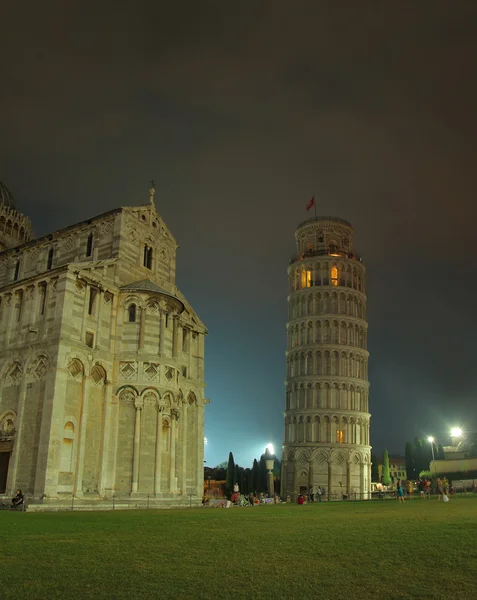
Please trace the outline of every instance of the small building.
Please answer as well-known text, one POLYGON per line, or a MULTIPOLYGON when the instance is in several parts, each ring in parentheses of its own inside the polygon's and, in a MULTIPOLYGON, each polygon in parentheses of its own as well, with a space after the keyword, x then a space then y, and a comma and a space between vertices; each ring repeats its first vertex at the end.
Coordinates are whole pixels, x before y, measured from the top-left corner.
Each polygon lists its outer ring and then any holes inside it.
MULTIPOLYGON (((389 470, 391 481, 391 485, 394 485, 399 478, 403 481, 407 481, 406 462, 405 457, 399 456, 389 456, 389 470)), ((382 473, 383 467, 382 462, 378 465, 378 472, 380 482, 382 479, 382 473)))

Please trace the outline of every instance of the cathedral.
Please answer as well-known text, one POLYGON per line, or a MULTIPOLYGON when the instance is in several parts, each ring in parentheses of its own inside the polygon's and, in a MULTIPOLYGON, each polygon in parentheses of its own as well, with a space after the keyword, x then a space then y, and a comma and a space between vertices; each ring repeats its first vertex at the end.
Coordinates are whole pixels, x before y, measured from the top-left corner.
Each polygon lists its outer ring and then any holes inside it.
POLYGON ((7 187, 0 183, 0 497, 9 498, 19 487, 32 504, 51 502, 70 497, 107 503, 112 498, 147 498, 158 505, 178 505, 200 501, 203 488, 204 422, 204 338, 208 331, 175 284, 177 243, 154 205, 154 188, 150 188, 148 204, 118 208, 35 239, 30 220, 19 211, 7 187))
POLYGON ((368 372, 365 269, 362 259, 353 249, 353 229, 347 221, 334 217, 315 217, 301 223, 295 233, 297 253, 290 261, 288 268, 289 292, 288 300, 286 406, 281 485, 281 497, 308 493, 309 489, 320 487, 328 499, 357 498, 370 498, 371 476, 370 445, 369 441, 368 372))

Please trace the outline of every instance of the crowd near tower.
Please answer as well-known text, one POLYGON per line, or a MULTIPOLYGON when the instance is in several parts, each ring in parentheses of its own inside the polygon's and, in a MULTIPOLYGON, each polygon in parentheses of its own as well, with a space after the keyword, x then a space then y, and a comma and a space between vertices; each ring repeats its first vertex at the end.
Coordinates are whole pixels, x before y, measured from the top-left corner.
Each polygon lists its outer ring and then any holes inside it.
POLYGON ((353 250, 353 230, 351 224, 342 219, 333 217, 315 217, 302 222, 296 230, 297 255, 292 258, 288 268, 289 290, 286 358, 287 364, 285 424, 282 464, 281 495, 285 496, 308 492, 310 488, 321 487, 329 498, 341 498, 345 496, 369 498, 371 479, 370 447, 369 442, 368 371, 365 268, 360 256, 353 250))
POLYGON ((78 498, 107 502, 113 497, 134 498, 143 496, 158 504, 188 504, 201 498, 203 487, 204 396, 204 337, 208 331, 176 285, 176 242, 154 205, 154 186, 149 191, 149 203, 116 209, 36 239, 32 237, 30 221, 19 212, 8 189, 0 183, 0 496, 9 497, 20 487, 31 502, 58 501, 74 494, 78 498))

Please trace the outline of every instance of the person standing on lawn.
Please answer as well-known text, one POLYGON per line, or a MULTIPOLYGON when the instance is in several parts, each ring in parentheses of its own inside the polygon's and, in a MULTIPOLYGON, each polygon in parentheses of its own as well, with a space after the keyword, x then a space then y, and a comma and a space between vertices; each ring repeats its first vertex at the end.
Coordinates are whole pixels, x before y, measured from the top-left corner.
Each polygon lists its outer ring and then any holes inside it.
POLYGON ((398 479, 397 484, 396 483, 397 489, 398 501, 404 503, 405 499, 404 497, 404 493, 403 484, 401 479, 398 479))

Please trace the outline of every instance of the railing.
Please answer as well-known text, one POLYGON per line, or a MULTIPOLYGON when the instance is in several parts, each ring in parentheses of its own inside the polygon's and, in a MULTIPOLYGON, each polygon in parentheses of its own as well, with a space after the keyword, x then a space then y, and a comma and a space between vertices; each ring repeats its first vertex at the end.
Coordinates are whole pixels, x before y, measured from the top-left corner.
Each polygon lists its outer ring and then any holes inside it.
POLYGON ((306 219, 298 224, 297 229, 298 229, 305 225, 320 221, 330 221, 339 223, 348 227, 352 228, 351 223, 342 218, 330 216, 317 216, 306 219))
POLYGON ((358 253, 354 252, 347 252, 342 250, 334 249, 326 249, 322 249, 306 250, 301 253, 290 258, 289 263, 290 265, 297 261, 304 260, 309 257, 321 256, 340 257, 352 259, 362 263, 362 258, 358 253))

